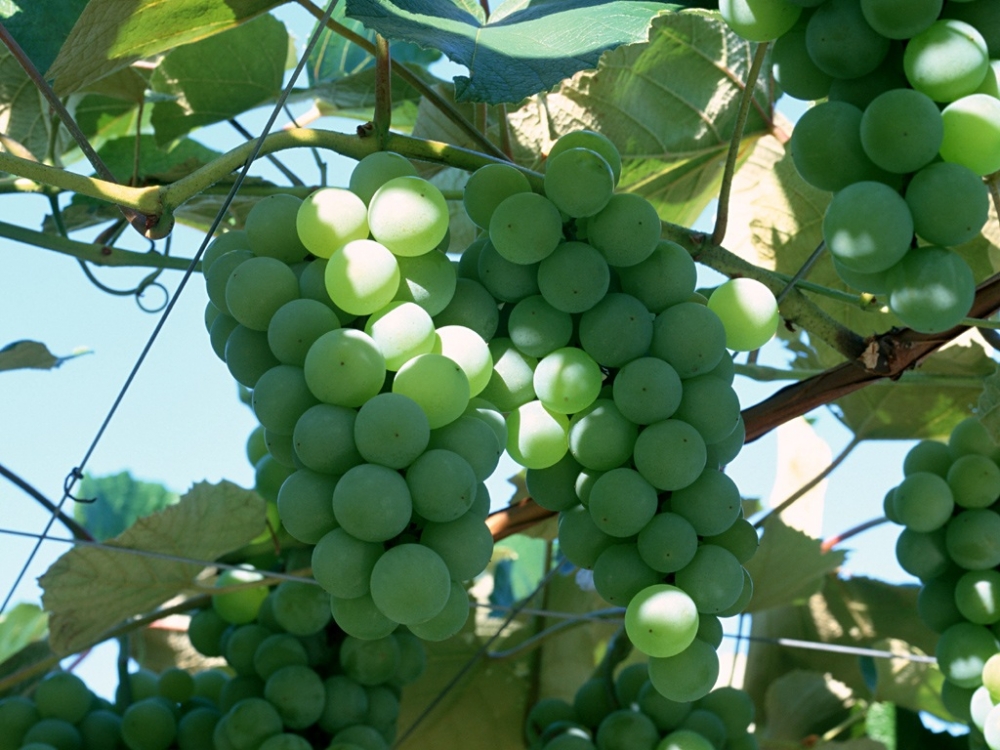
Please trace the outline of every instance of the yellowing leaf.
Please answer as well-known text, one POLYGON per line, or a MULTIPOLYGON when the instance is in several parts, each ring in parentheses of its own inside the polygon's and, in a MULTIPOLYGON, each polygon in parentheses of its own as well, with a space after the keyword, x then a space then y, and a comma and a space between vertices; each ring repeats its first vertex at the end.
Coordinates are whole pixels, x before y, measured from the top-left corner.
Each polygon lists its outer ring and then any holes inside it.
MULTIPOLYGON (((193 579, 204 566, 194 563, 178 562, 118 552, 113 549, 96 547, 76 547, 60 557, 40 579, 43 605, 49 613, 50 643, 54 652, 61 655, 70 654, 91 644, 110 628, 129 617, 149 611, 191 585, 193 579)), ((131 528, 106 543, 106 547, 122 547, 209 561, 246 544, 265 529, 265 502, 255 493, 225 481, 217 485, 198 483, 176 504, 159 513, 138 520, 131 528)))

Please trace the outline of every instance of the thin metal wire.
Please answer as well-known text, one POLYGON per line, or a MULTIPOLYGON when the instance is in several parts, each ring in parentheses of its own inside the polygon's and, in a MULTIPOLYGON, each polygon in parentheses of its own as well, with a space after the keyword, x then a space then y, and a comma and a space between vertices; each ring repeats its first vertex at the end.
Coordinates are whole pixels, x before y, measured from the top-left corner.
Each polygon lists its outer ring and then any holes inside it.
MULTIPOLYGON (((68 544, 78 547, 96 548, 111 552, 122 553, 164 561, 197 565, 201 567, 211 567, 229 570, 246 570, 245 566, 225 563, 217 561, 199 559, 159 552, 112 545, 96 541, 61 537, 43 536, 41 540, 68 544)), ((298 576, 285 573, 259 570, 263 576, 271 578, 318 585, 315 579, 302 576, 298 576)), ((0 534, 37 539, 41 536, 35 533, 4 528, 0 528, 0 534)))
POLYGON ((791 648, 814 650, 851 655, 887 659, 904 659, 912 662, 933 664, 937 662, 936 657, 918 654, 896 653, 890 651, 827 643, 807 641, 785 638, 775 638, 749 635, 725 634, 727 638, 741 638, 748 641, 763 643, 791 648))
POLYGON ((330 0, 322 20, 318 24, 289 80, 273 109, 254 148, 233 184, 194 257, 185 272, 173 296, 165 308, 152 333, 79 465, 70 472, 64 485, 64 494, 57 506, 57 511, 51 514, 42 533, 23 565, 0 607, 0 615, 6 610, 16 590, 37 554, 44 538, 57 520, 58 515, 69 498, 74 484, 82 475, 83 470, 97 446, 152 347, 187 283, 193 274, 199 261, 261 150, 265 138, 272 128, 306 63, 338 1, 330 0))
POLYGON ((810 256, 802 265, 793 277, 789 281, 776 298, 776 302, 779 303, 790 293, 797 283, 805 277, 822 254, 826 247, 825 241, 821 241, 820 243, 810 256))

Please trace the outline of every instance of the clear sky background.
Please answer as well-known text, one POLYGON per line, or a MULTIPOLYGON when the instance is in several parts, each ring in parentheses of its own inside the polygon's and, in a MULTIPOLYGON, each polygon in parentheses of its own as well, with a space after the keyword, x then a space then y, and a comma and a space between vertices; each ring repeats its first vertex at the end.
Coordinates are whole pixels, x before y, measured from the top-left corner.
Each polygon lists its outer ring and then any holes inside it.
MULTIPOLYGON (((80 462, 160 316, 142 312, 131 297, 110 296, 91 285, 72 258, 0 238, 0 346, 21 339, 41 340, 58 356, 86 346, 94 353, 71 360, 57 370, 0 372, 0 463, 58 502, 65 477, 80 462)), ((99 476, 129 470, 138 479, 160 482, 180 493, 197 481, 227 479, 251 488, 254 474, 243 452, 246 438, 256 424, 249 409, 238 400, 236 385, 211 349, 202 318, 207 300, 201 275, 195 275, 187 286, 85 470, 99 476)), ((818 533, 828 537, 881 514, 882 495, 902 478, 901 461, 912 442, 869 442, 858 447, 827 484, 825 508, 811 503, 818 533)), ((913 582, 896 564, 892 550, 899 530, 886 525, 850 540, 845 573, 913 582)), ((729 469, 745 496, 771 498, 777 476, 791 465, 778 466, 777 437, 772 434, 746 447, 729 469)), ((0 527, 38 533, 45 527, 49 515, 17 487, 0 478, 0 527)), ((825 408, 814 413, 817 444, 800 456, 823 466, 823 455, 836 455, 852 436, 825 408)), ((0 220, 38 229, 48 209, 47 198, 6 194, 0 198, 0 220)), ((5 596, 33 546, 33 541, 0 534, 0 595, 5 596)), ((35 580, 67 546, 47 541, 15 593, 13 602, 40 600, 35 580)), ((113 649, 105 647, 81 668, 80 674, 102 692, 97 680, 113 688, 113 649)), ((225 123, 194 134, 212 148, 223 150, 239 145, 241 138, 225 123)), ((294 5, 277 10, 303 49, 313 20, 294 5)), ((319 175, 308 151, 280 153, 279 157, 309 184, 316 184, 319 175)), ((111 287, 131 288, 147 273, 143 270, 94 269, 98 277, 111 287)), ((758 384, 738 377, 736 385, 744 407, 757 402, 784 384, 758 384)), ((202 239, 202 234, 180 226, 174 232, 172 254, 191 258, 202 239)), ((345 186, 351 162, 331 154, 330 184, 345 186)), ((771 344, 761 353, 761 363, 783 367, 788 358, 778 344, 771 344)), ((252 171, 284 186, 288 181, 262 159, 252 171)), ((245 127, 258 134, 268 113, 262 110, 240 119, 245 127)), ((183 274, 168 270, 159 279, 173 295, 183 274)), ((325 119, 318 126, 352 132, 357 122, 325 119)), ((503 504, 508 496, 502 479, 492 484, 494 506, 503 504)), ((144 251, 149 246, 134 233, 127 246, 144 251)), ((718 283, 719 275, 706 271, 702 283, 718 283)), ((149 290, 151 305, 161 302, 162 292, 149 290)), ((59 523, 54 525, 52 535, 69 536, 59 523)), ((793 118, 802 108, 794 105, 784 111, 793 118)))

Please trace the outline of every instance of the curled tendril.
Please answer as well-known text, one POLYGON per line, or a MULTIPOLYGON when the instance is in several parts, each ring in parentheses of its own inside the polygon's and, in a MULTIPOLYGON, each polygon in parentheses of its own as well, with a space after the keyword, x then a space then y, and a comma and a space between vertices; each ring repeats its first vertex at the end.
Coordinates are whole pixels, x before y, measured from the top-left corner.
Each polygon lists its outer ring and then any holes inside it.
POLYGON ((75 502, 85 504, 91 504, 96 503, 98 498, 82 498, 74 496, 70 491, 74 482, 83 479, 83 473, 79 467, 74 467, 67 475, 64 481, 64 492, 65 496, 71 499, 75 502))
MULTIPOLYGON (((169 292, 164 285, 156 281, 164 269, 156 269, 145 277, 133 288, 122 290, 111 288, 96 278, 85 262, 78 259, 79 264, 90 282, 104 292, 116 296, 133 296, 139 308, 145 312, 153 314, 160 312, 167 306, 170 298, 169 292), (158 288, 163 294, 163 300, 158 306, 149 306, 142 301, 143 296, 148 288, 158 288)), ((171 240, 168 236, 163 256, 169 256, 171 240)), ((153 240, 149 240, 150 246, 149 253, 158 254, 153 240)))

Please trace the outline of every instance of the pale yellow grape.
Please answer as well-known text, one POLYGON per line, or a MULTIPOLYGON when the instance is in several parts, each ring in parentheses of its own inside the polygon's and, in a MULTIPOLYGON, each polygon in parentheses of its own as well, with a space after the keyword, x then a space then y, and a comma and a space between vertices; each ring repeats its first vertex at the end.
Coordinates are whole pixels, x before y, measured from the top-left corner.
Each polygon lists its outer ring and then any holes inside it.
POLYGON ((325 272, 325 284, 330 298, 337 306, 354 315, 368 315, 385 306, 393 300, 399 284, 400 272, 394 255, 384 246, 377 242, 365 239, 352 241, 335 252, 328 261, 325 272))
POLYGON ((469 381, 460 365, 444 355, 428 352, 411 359, 399 369, 393 381, 392 391, 408 396, 419 404, 427 416, 431 430, 449 423, 462 416, 469 403, 469 381))
POLYGON ((393 371, 397 370, 413 357, 432 351, 435 340, 434 324, 429 314, 420 306, 412 302, 394 302, 371 314, 365 326, 365 332, 373 338, 385 358, 387 369, 393 371))
POLYGON ((429 252, 441 243, 448 231, 449 213, 446 201, 438 188, 426 180, 413 176, 403 176, 388 181, 373 195, 369 204, 368 217, 369 228, 374 238, 396 255, 412 257, 429 252))
POLYGON ((568 419, 565 415, 557 413, 545 408, 540 401, 531 401, 518 407, 508 415, 506 422, 508 433, 507 450, 513 460, 522 466, 531 469, 542 469, 556 464, 568 451, 568 419))
POLYGON ((312 254, 318 257, 329 258, 335 251, 349 242, 368 238, 369 231, 366 206, 358 196, 349 190, 341 188, 324 188, 314 192, 303 201, 298 210, 296 218, 296 226, 299 238, 312 254))
POLYGON ((480 394, 489 382, 493 371, 493 360, 486 342, 479 334, 467 327, 458 325, 447 325, 437 329, 432 351, 445 356, 454 361, 462 368, 469 380, 470 397, 480 394))

